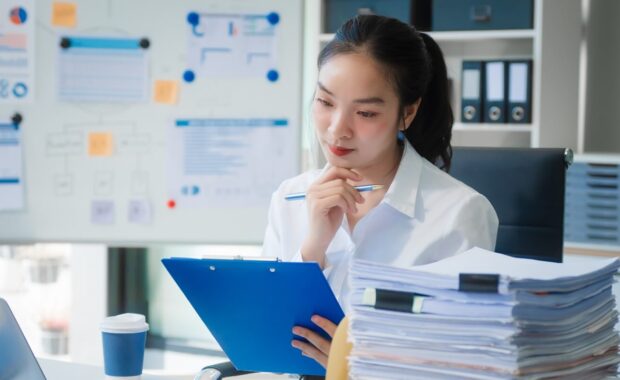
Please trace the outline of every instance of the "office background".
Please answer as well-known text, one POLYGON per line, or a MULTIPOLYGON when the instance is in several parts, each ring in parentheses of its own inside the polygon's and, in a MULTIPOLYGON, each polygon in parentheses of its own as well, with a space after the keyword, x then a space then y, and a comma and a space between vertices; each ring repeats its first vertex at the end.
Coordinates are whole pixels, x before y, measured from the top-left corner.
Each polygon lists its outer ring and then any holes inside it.
POLYGON ((265 226, 264 217, 273 187, 299 171, 300 114, 302 3, 282 1, 210 1, 158 2, 150 4, 116 1, 76 1, 75 27, 58 26, 56 2, 30 1, 36 21, 33 33, 34 72, 28 98, 7 97, 0 104, 0 116, 6 120, 17 114, 21 115, 20 129, 23 148, 23 207, 0 215, 0 238, 9 241, 58 241, 116 243, 160 242, 165 243, 260 243, 265 226), (243 35, 235 45, 208 28, 231 22, 231 32, 243 35), (241 64, 229 64, 237 55, 246 60, 241 64), (195 147, 199 142, 209 141, 209 149, 195 147), (121 47, 122 43, 134 43, 133 48, 121 47), (170 91, 161 88, 172 81, 170 91), (218 17, 223 11, 234 16, 218 17), (273 15, 273 21, 265 20, 266 15, 273 15), (197 26, 189 23, 195 15, 197 26), (66 40, 70 47, 61 47, 66 40))
MULTIPOLYGON (((156 346, 199 352, 218 350, 209 334, 162 268, 159 259, 169 256, 240 255, 257 256, 266 220, 267 193, 250 205, 239 206, 231 202, 197 207, 169 204, 175 195, 192 195, 192 184, 179 184, 176 194, 171 188, 167 161, 171 156, 170 144, 176 120, 244 119, 279 120, 287 120, 285 135, 272 138, 289 148, 281 160, 270 160, 259 168, 288 165, 280 174, 265 173, 273 183, 305 169, 320 166, 322 158, 313 142, 309 108, 316 79, 316 55, 333 34, 329 21, 342 1, 319 0, 243 1, 239 0, 166 2, 76 1, 76 26, 53 26, 54 2, 32 1, 35 11, 34 97, 30 103, 0 102, 0 118, 7 121, 18 112, 23 118, 20 127, 23 146, 24 209, 0 212, 0 243, 10 245, 0 257, 1 262, 37 263, 41 257, 53 258, 42 265, 57 266, 70 280, 40 287, 29 285, 30 275, 21 276, 22 285, 9 294, 40 293, 64 294, 69 330, 68 352, 76 360, 99 364, 98 321, 112 310, 146 312, 152 325, 151 337, 156 346), (279 78, 255 75, 207 79, 198 75, 192 83, 185 80, 190 52, 188 15, 192 12, 205 13, 279 14, 275 59, 279 78), (146 88, 140 101, 113 103, 106 101, 82 102, 57 92, 62 36, 86 36, 149 39, 150 45, 146 50, 146 88), (177 81, 175 102, 163 95, 156 100, 156 80, 177 81), (60 249, 31 244, 52 242, 69 243, 60 249), (131 200, 136 208, 139 222, 130 222, 131 200), (115 205, 113 223, 109 222, 110 201, 115 205), (94 214, 98 209, 105 215, 98 221, 94 214)), ((620 63, 620 53, 614 48, 620 40, 620 28, 616 21, 620 6, 615 0, 533 0, 531 28, 501 30, 431 30, 444 52, 451 80, 453 108, 455 112, 454 144, 467 146, 572 147, 581 162, 618 166, 620 149, 620 115, 616 104, 620 90, 620 77, 614 72, 620 63), (531 60, 531 121, 527 123, 462 122, 462 61, 474 61, 531 60)), ((570 244, 567 251, 614 255, 620 253, 618 243, 570 244)), ((381 7, 381 1, 353 1, 355 9, 381 7)), ((411 7, 420 2, 393 1, 411 7)), ((264 149, 257 157, 266 157, 271 153, 264 149)))

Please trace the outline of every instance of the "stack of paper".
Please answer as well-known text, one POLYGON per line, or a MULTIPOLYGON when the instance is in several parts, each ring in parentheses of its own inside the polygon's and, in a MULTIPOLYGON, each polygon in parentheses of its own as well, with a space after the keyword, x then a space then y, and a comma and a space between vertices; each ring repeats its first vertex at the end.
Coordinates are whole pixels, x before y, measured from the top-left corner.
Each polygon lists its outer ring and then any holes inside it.
POLYGON ((351 378, 357 379, 599 379, 615 372, 620 359, 618 352, 619 336, 613 327, 619 319, 611 289, 614 275, 620 266, 618 258, 577 264, 545 262, 514 258, 476 248, 462 254, 431 264, 410 268, 398 268, 355 259, 351 268, 351 289, 350 338, 354 346, 349 360, 351 378))

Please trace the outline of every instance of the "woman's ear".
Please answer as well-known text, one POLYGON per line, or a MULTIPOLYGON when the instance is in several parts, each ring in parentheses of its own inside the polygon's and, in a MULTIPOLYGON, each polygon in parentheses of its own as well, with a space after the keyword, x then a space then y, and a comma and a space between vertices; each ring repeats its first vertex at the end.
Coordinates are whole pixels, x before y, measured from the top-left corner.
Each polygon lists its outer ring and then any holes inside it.
POLYGON ((404 111, 403 120, 404 118, 404 128, 407 129, 414 119, 416 115, 422 100, 420 97, 417 101, 409 105, 405 106, 404 111))

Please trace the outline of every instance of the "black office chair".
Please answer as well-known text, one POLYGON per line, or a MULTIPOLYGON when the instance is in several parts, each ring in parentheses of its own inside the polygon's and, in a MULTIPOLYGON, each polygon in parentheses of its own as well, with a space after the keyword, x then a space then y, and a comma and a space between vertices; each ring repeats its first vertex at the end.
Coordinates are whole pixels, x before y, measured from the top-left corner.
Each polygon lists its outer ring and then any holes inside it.
POLYGON ((490 148, 456 147, 453 151, 453 156, 450 174, 487 197, 495 209, 499 219, 499 227, 495 251, 512 256, 556 262, 562 262, 563 253, 564 201, 566 169, 572 162, 572 151, 568 149, 522 148, 490 148))
POLYGON ((203 369, 195 378, 194 380, 217 380, 221 379, 235 376, 239 376, 251 373, 252 372, 241 371, 237 370, 231 362, 222 362, 224 363, 219 363, 205 367, 203 369))
MULTIPOLYGON (((224 362, 202 368, 204 369, 193 380, 218 380, 224 378, 239 376, 251 373, 253 372, 241 371, 237 370, 231 362, 224 362)), ((321 376, 301 376, 299 380, 314 380, 325 379, 321 376)))
MULTIPOLYGON (((450 174, 487 197, 495 209, 500 221, 495 251, 513 256, 556 262, 561 262, 563 255, 564 200, 566 170, 572 162, 572 152, 568 149, 498 148, 472 148, 458 147, 453 149, 453 157, 450 174)), ((231 362, 205 367, 200 380, 221 378, 242 375, 249 372, 237 371, 231 362)), ((317 379, 321 377, 308 376, 304 379, 317 379)))

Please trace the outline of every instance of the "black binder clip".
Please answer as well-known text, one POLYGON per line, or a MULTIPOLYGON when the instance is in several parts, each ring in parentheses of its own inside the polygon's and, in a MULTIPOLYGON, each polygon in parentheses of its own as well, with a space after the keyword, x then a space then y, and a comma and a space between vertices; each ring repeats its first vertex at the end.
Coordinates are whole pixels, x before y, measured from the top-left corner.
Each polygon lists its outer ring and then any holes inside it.
POLYGON ((459 291, 479 292, 486 293, 498 293, 499 281, 499 275, 495 274, 481 274, 461 273, 459 276, 459 291))

